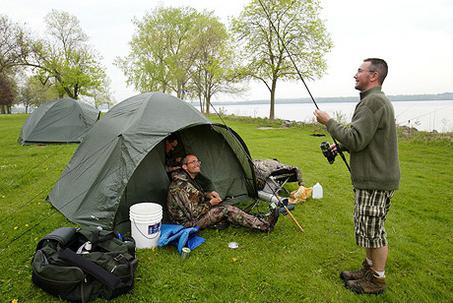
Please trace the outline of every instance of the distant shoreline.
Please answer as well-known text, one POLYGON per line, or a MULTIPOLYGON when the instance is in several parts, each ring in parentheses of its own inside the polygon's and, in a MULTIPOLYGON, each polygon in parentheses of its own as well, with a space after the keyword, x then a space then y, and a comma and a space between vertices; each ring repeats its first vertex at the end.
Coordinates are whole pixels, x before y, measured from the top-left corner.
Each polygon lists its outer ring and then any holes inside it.
MULTIPOLYGON (((387 95, 391 101, 441 101, 439 100, 452 101, 453 103, 453 93, 442 93, 440 94, 433 94, 411 95, 387 95)), ((356 102, 359 100, 357 95, 356 97, 325 97, 315 98, 317 103, 341 103, 356 102)), ((264 104, 268 104, 270 100, 259 99, 261 100, 239 101, 218 101, 212 103, 215 105, 243 105, 264 104)), ((291 104, 310 103, 312 102, 310 98, 281 98, 276 100, 276 104, 291 104)), ((200 103, 197 101, 192 101, 191 104, 193 105, 197 105, 200 103)))

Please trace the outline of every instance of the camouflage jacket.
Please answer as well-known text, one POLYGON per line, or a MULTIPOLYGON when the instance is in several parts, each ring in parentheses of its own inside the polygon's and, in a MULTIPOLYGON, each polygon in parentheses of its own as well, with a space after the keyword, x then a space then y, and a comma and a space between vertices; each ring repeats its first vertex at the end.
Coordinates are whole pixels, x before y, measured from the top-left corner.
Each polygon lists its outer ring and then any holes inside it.
POLYGON ((167 199, 167 207, 169 215, 173 222, 187 227, 196 225, 196 222, 212 208, 206 193, 201 186, 201 185, 194 180, 184 171, 177 171, 172 176, 172 181, 169 187, 167 199))
POLYGON ((184 158, 185 154, 184 150, 183 149, 179 144, 174 150, 169 152, 165 154, 165 163, 167 167, 180 167, 181 165, 182 158, 184 158))

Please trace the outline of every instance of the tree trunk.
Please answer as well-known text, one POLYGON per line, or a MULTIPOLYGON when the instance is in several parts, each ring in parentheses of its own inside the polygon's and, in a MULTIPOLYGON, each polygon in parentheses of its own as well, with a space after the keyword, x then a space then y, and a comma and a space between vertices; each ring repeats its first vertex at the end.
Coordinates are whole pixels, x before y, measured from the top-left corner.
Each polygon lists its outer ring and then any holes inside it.
POLYGON ((201 93, 198 93, 198 96, 200 108, 200 112, 203 113, 204 113, 204 108, 203 99, 201 93))
POLYGON ((275 101, 275 97, 276 85, 277 79, 273 79, 272 82, 271 92, 270 107, 270 112, 269 119, 274 120, 275 116, 274 113, 275 101))
MULTIPOLYGON (((206 99, 206 113, 208 114, 210 113, 211 103, 211 98, 212 96, 210 84, 207 84, 206 99)), ((208 81, 207 83, 209 83, 208 81)))
POLYGON ((74 99, 77 100, 78 98, 79 90, 79 86, 77 82, 74 87, 74 99))
POLYGON ((5 114, 6 113, 5 109, 6 105, 0 105, 0 114, 5 114))
POLYGON ((12 106, 10 105, 6 105, 7 109, 7 114, 11 114, 11 110, 12 106))
POLYGON ((206 97, 206 114, 209 114, 210 112, 210 108, 211 102, 210 100, 211 98, 208 94, 206 97))
POLYGON ((181 83, 178 82, 177 85, 176 90, 176 94, 177 98, 181 99, 181 90, 182 92, 181 87, 181 83))

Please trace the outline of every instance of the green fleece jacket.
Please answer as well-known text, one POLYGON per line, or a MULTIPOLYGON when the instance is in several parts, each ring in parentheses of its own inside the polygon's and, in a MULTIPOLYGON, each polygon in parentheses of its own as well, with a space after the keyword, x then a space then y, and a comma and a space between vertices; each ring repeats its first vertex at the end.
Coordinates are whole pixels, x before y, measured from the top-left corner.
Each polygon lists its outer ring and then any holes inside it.
POLYGON ((355 188, 362 189, 394 190, 399 187, 400 175, 400 171, 398 155, 398 146, 394 113, 393 106, 381 90, 381 87, 375 87, 360 94, 360 100, 355 109, 350 126, 345 126, 340 124, 333 119, 330 119, 327 124, 327 129, 331 135, 341 143, 342 147, 346 147, 350 154, 351 173, 352 183, 355 188))

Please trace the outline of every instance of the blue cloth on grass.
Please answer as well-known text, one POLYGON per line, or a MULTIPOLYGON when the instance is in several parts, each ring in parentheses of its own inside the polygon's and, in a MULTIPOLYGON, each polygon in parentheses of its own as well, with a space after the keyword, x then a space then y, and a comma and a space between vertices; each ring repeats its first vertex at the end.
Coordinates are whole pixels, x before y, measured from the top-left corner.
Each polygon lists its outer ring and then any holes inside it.
POLYGON ((197 226, 184 228, 182 225, 176 224, 161 224, 161 232, 159 241, 158 246, 162 247, 170 244, 176 246, 180 255, 182 252, 182 248, 187 247, 193 250, 205 242, 205 239, 195 234, 201 229, 197 226))

